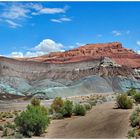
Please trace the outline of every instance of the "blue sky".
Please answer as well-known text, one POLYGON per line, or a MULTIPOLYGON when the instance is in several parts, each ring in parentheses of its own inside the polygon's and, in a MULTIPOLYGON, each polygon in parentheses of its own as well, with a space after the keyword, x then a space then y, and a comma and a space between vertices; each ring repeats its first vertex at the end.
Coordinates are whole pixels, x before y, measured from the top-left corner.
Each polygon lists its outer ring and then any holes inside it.
POLYGON ((46 54, 53 51, 62 51, 70 49, 84 44, 109 42, 118 41, 122 43, 124 47, 140 52, 140 2, 0 2, 0 55, 10 56, 15 57, 27 57, 41 55, 46 54))

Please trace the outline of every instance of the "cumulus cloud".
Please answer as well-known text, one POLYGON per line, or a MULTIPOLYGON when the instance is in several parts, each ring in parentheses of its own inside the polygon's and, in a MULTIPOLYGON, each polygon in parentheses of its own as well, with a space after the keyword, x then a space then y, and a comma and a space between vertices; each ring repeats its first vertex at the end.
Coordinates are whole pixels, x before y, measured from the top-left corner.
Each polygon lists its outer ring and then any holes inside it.
POLYGON ((63 18, 55 19, 51 19, 52 22, 62 23, 63 22, 67 22, 71 21, 71 18, 65 17, 61 17, 63 18))
POLYGON ((54 40, 49 39, 45 39, 43 40, 36 46, 32 48, 28 51, 24 53, 22 52, 13 52, 8 56, 12 57, 16 57, 20 58, 27 57, 34 57, 43 55, 47 54, 51 52, 64 52, 65 50, 64 48, 72 49, 77 47, 85 45, 84 43, 80 43, 78 42, 73 45, 71 45, 67 46, 67 47, 60 43, 54 41, 54 40))
POLYGON ((28 51, 24 53, 20 52, 13 52, 9 55, 12 57, 33 57, 42 55, 47 54, 51 52, 58 52, 56 51, 62 52, 66 50, 62 49, 65 47, 60 43, 58 43, 50 39, 44 39, 44 40, 39 43, 39 44, 31 49, 31 51, 28 51))
POLYGON ((52 52, 58 51, 62 51, 63 46, 64 47, 61 43, 57 43, 54 41, 50 39, 45 39, 38 44, 38 45, 33 48, 33 50, 45 52, 47 53, 52 52))

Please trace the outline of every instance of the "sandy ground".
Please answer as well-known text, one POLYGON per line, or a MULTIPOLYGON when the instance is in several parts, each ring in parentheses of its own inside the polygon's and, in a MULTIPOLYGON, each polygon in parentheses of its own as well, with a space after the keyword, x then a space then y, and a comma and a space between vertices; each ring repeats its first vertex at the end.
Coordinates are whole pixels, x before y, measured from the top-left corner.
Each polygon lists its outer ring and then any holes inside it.
MULTIPOLYGON (((132 111, 132 109, 126 110, 119 109, 115 109, 115 102, 107 102, 102 104, 94 106, 85 116, 72 116, 71 118, 67 118, 60 120, 52 120, 47 130, 47 133, 44 134, 40 137, 33 137, 36 138, 127 138, 127 134, 129 129, 131 128, 129 125, 129 117, 132 111)), ((19 109, 24 110, 26 107, 30 102, 29 100, 27 101, 20 101, 14 100, 16 101, 7 101, 5 102, 1 101, 0 104, 0 111, 17 110, 19 109)), ((53 100, 52 100, 41 101, 43 105, 48 106, 52 103, 53 100)), ((79 97, 73 99, 78 100, 79 100, 79 97)), ((1 136, 1 131, 0 134, 1 136)))
POLYGON ((92 107, 94 108, 85 115, 87 116, 82 116, 78 117, 76 116, 69 118, 68 118, 61 120, 55 120, 51 121, 51 123, 48 129, 48 133, 46 133, 45 138, 127 138, 127 134, 130 127, 129 124, 129 116, 132 111, 132 109, 129 110, 115 109, 115 102, 108 102, 110 103, 106 103, 92 107))

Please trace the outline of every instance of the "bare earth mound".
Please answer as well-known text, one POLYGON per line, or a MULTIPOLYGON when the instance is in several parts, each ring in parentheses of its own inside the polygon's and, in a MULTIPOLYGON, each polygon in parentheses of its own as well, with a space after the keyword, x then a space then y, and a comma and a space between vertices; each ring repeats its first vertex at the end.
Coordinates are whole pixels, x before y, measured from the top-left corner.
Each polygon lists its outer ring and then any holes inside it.
POLYGON ((88 112, 86 116, 80 117, 75 117, 69 118, 62 120, 53 120, 48 129, 48 133, 46 134, 46 138, 127 138, 127 134, 129 129, 129 116, 132 110, 128 110, 114 109, 115 105, 115 102, 109 102, 111 103, 107 103, 96 106, 89 112, 88 112))

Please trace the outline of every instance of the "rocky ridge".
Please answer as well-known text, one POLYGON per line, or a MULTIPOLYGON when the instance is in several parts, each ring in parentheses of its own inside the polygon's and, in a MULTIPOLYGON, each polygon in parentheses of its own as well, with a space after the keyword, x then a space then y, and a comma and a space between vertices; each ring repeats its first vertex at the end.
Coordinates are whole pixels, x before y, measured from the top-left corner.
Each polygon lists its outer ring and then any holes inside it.
POLYGON ((40 94, 47 97, 52 98, 59 96, 65 97, 70 96, 90 94, 97 93, 105 93, 122 92, 126 91, 133 86, 140 90, 140 68, 139 70, 140 62, 140 56, 132 51, 122 47, 121 43, 115 42, 114 43, 96 44, 90 44, 65 52, 57 53, 53 53, 43 56, 31 58, 27 58, 15 60, 10 58, 0 57, 0 91, 3 95, 5 93, 17 95, 33 95, 40 96, 40 94))
POLYGON ((103 56, 103 57, 107 57, 112 59, 117 63, 121 65, 127 66, 133 68, 140 68, 140 55, 139 55, 132 50, 131 50, 124 48, 120 42, 112 42, 110 43, 90 44, 85 45, 75 49, 64 52, 57 52, 51 53, 47 55, 36 57, 28 58, 24 58, 24 60, 33 61, 43 62, 56 63, 64 63, 79 62, 92 60, 99 59, 103 56))

